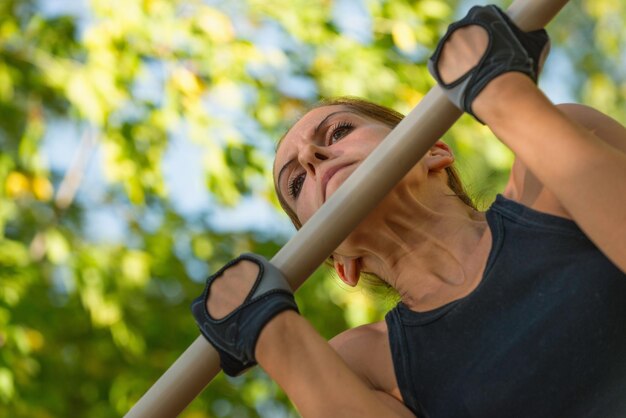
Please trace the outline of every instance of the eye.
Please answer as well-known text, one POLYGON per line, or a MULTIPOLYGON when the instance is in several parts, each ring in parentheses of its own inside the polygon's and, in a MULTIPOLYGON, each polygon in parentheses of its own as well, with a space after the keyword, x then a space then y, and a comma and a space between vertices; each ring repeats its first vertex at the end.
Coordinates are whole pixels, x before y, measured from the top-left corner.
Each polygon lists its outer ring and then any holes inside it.
POLYGON ((293 199, 297 198, 302 188, 305 178, 306 173, 302 173, 292 178, 291 178, 288 183, 288 193, 293 199))
POLYGON ((338 123, 331 127, 330 132, 329 144, 333 144, 337 142, 347 135, 353 128, 355 126, 351 122, 343 121, 338 123))

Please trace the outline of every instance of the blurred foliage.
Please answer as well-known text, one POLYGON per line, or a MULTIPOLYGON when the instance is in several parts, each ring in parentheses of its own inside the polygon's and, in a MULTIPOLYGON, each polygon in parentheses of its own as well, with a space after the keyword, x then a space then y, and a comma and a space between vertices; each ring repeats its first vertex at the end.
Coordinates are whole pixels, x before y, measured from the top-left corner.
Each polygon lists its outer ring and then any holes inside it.
MULTIPOLYGON (((217 207, 235 207, 247 196, 261 196, 276 205, 271 188, 271 156, 274 142, 301 111, 321 97, 344 95, 362 96, 407 113, 433 84, 424 63, 446 25, 469 4, 438 0, 239 0, 235 1, 165 0, 93 0, 89 3, 67 2, 75 8, 58 13, 33 0, 2 0, 0 10, 0 417, 107 417, 123 415, 198 334, 188 311, 189 301, 202 290, 201 278, 241 251, 255 251, 271 257, 286 238, 253 230, 224 231, 209 220, 217 207), (201 154, 203 180, 211 204, 201 214, 181 213, 168 188, 162 164, 176 138, 191 141, 201 154), (100 240, 91 233, 94 210, 109 211, 123 228, 123 240, 100 240), (74 162, 62 171, 51 164, 48 150, 58 140, 61 153, 76 154, 74 162), (98 192, 79 187, 87 169, 95 164, 104 175, 98 192), (58 124, 75 140, 75 148, 50 132, 58 124)), ((547 65, 571 96, 598 107, 625 123, 626 69, 625 3, 619 0, 574 0, 550 26, 557 60, 547 65)), ((327 339, 349 327, 381 318, 392 300, 342 286, 322 268, 297 294, 303 312, 327 339)), ((182 415, 188 417, 284 417, 296 415, 283 394, 259 369, 237 379, 218 378, 182 415)), ((504 184, 512 158, 509 152, 469 117, 464 117, 445 137, 456 150, 462 175, 484 206, 504 184)))

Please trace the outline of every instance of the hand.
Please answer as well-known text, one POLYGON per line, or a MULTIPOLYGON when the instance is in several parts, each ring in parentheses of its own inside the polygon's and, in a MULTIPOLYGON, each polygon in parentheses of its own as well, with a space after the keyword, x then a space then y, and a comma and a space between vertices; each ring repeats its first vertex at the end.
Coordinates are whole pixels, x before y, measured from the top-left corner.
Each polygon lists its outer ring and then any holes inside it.
POLYGON ((442 81, 446 84, 450 84, 462 76, 477 65, 480 59, 484 54, 489 40, 489 36, 487 32, 482 26, 475 25, 462 27, 452 33, 446 42, 442 50, 438 65, 439 71, 442 81))
POLYGON ((473 112, 471 106, 476 97, 493 79, 507 72, 520 72, 527 75, 536 83, 539 72, 547 54, 549 38, 544 29, 527 33, 522 31, 496 6, 474 6, 463 19, 450 25, 447 32, 440 41, 434 53, 430 58, 428 64, 429 69, 450 100, 459 108, 469 113, 480 121, 473 112))
POLYGON ((277 314, 288 309, 298 311, 289 285, 280 272, 263 257, 253 254, 244 254, 225 265, 216 273, 207 279, 207 283, 203 294, 192 302, 191 310, 201 332, 219 353, 221 366, 228 375, 235 376, 256 364, 255 353, 256 342, 263 327, 277 314))
POLYGON ((221 275, 214 279, 207 299, 205 305, 208 312, 211 317, 217 320, 224 318, 242 304, 255 282, 259 274, 259 267, 255 262, 244 259, 239 262, 224 270, 221 275))

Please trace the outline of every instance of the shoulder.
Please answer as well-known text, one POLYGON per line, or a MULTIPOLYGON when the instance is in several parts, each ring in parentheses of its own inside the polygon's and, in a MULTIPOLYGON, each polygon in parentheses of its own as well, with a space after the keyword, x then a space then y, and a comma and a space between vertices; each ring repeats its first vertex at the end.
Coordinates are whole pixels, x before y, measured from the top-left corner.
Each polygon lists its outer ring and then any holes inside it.
POLYGON ((353 370, 364 377, 368 370, 367 369, 372 359, 372 355, 378 358, 384 356, 383 350, 389 347, 387 327, 384 321, 364 325, 351 329, 345 331, 332 338, 329 342, 332 346, 353 370))
MULTIPOLYGON (((553 193, 546 188, 528 169, 521 160, 515 159, 509 179, 503 194, 506 197, 536 210, 569 219, 573 219, 553 193)), ((626 129, 620 124, 609 116, 595 109, 585 105, 570 103, 556 105, 557 108, 575 122, 588 130, 609 145, 621 151, 626 153, 626 129)))
POLYGON ((572 120, 586 128, 606 143, 626 153, 626 129, 621 124, 611 117, 591 107, 584 105, 571 103, 557 105, 558 109, 565 114, 572 120))
POLYGON ((571 119, 584 126, 588 129, 593 131, 604 126, 609 121, 617 122, 615 121, 609 116, 592 107, 583 104, 573 103, 564 103, 556 105, 559 110, 567 115, 571 119))
POLYGON ((363 343, 381 343, 384 339, 386 342, 388 333, 387 326, 384 321, 377 322, 364 325, 344 331, 331 339, 330 344, 339 352, 349 351, 351 352, 358 348, 362 347, 363 343))
POLYGON ((388 335, 387 324, 383 321, 365 325, 345 331, 330 340, 331 345, 354 372, 373 389, 385 392, 401 400, 395 377, 388 335))

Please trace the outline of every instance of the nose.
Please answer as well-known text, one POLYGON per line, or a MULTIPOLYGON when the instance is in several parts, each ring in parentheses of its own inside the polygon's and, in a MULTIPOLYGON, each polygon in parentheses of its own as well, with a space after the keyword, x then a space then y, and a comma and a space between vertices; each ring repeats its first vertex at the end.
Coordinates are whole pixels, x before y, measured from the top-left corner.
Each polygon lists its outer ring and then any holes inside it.
POLYGON ((326 160, 330 158, 327 150, 314 144, 308 144, 302 148, 298 156, 299 163, 306 169, 308 175, 315 176, 317 168, 321 162, 326 160))

